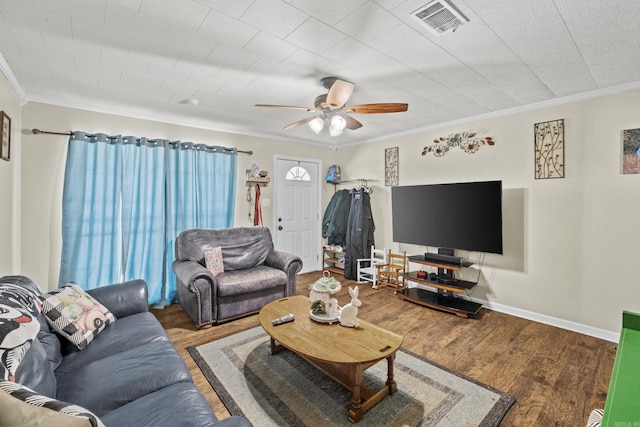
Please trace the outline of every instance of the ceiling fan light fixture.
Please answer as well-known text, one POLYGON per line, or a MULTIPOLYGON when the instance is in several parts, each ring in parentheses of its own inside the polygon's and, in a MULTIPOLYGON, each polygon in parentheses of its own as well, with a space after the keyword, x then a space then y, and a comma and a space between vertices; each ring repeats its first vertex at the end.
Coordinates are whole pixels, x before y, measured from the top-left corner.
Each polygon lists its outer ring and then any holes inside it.
POLYGON ((329 127, 329 132, 331 137, 336 137, 342 134, 344 130, 340 129, 336 129, 332 126, 329 127))
POLYGON ((311 129, 314 133, 319 134, 321 130, 322 130, 324 126, 324 122, 323 118, 319 117, 317 117, 312 120, 308 122, 308 124, 311 129))
POLYGON ((346 126, 346 121, 343 116, 338 115, 334 115, 331 119, 331 128, 342 133, 346 126))

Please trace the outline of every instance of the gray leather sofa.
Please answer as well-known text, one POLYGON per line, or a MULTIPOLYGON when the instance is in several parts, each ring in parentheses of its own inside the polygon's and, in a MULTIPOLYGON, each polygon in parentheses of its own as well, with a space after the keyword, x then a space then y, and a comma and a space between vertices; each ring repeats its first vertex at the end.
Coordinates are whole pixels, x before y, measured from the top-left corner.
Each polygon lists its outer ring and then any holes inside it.
MULTIPOLYGON (((185 364, 158 321, 148 310, 147 287, 144 281, 139 280, 97 288, 87 292, 114 314, 116 320, 99 333, 84 349, 80 350, 51 329, 41 312, 38 316, 40 331, 16 370, 15 381, 43 396, 80 406, 92 412, 107 427, 211 426, 224 427, 249 427, 251 422, 242 417, 232 417, 218 421, 205 397, 199 393, 185 364)), ((23 276, 6 276, 0 279, 0 284, 16 285, 31 291, 39 289, 31 280, 23 276)), ((5 411, 18 411, 19 403, 6 405, 8 397, 4 394, 5 413, 1 416, 10 417, 5 411)), ((50 419, 47 425, 55 425, 50 419)))
POLYGON ((297 256, 275 250, 269 228, 263 227, 239 227, 228 229, 192 229, 181 232, 175 242, 175 260, 172 266, 177 278, 177 289, 178 301, 199 328, 229 321, 258 312, 268 302, 296 293, 296 276, 302 267, 302 260, 297 256), (221 247, 224 266, 224 272, 215 276, 205 267, 204 250, 221 247))

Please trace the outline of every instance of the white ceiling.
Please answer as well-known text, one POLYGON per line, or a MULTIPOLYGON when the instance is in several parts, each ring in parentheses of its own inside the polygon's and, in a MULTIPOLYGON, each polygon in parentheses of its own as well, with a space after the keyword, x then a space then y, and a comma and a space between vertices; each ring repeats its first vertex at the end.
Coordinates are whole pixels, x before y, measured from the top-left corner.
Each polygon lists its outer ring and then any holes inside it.
POLYGON ((339 145, 371 141, 476 117, 580 95, 640 86, 640 37, 638 31, 640 8, 634 0, 452 0, 470 22, 455 31, 436 37, 409 14, 430 0, 0 0, 0 66, 25 102, 35 101, 178 123, 236 133, 321 144, 331 143, 326 130, 316 136, 307 125, 284 131, 282 127, 313 114, 305 111, 253 107, 255 103, 280 104, 312 107, 315 96, 327 92, 319 83, 323 76, 335 76, 355 83, 355 90, 348 104, 402 102, 410 104, 406 113, 354 116, 365 125, 354 131, 346 130, 338 139, 339 145), (197 107, 179 102, 189 98, 200 100, 197 107))

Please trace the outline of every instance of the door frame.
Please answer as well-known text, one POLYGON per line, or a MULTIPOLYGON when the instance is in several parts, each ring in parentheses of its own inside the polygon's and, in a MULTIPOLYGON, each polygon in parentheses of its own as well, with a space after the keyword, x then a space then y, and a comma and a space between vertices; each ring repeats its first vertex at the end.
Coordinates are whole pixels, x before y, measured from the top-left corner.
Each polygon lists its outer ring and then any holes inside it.
MULTIPOLYGON (((317 185, 317 204, 318 208, 317 221, 317 240, 315 243, 317 258, 315 268, 310 270, 311 271, 321 270, 322 266, 322 258, 320 250, 322 239, 322 217, 321 213, 322 207, 322 161, 319 159, 315 159, 284 155, 274 154, 273 166, 273 170, 277 171, 277 164, 278 160, 295 161, 313 163, 317 165, 317 175, 316 179, 317 185)), ((277 217, 278 207, 280 202, 279 198, 278 189, 279 185, 275 182, 274 182, 273 207, 273 230, 277 230, 277 217)), ((278 233, 275 233, 276 243, 276 247, 278 244, 278 233)), ((274 181, 279 179, 276 175, 274 181)))

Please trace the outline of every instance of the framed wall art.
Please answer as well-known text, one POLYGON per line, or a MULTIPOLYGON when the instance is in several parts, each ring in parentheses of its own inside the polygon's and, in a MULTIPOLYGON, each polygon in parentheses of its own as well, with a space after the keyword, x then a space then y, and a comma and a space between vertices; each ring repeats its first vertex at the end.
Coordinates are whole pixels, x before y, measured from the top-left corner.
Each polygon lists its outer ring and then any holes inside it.
POLYGON ((535 179, 564 178, 565 173, 564 154, 564 120, 561 119, 534 124, 535 154, 535 179))
POLYGON ((640 128, 636 128, 634 129, 627 129, 622 131, 622 174, 640 174, 640 128))
POLYGON ((4 111, 0 111, 0 127, 1 131, 0 152, 0 158, 9 162, 10 158, 11 132, 11 119, 4 111))
POLYGON ((385 149, 385 186, 397 186, 399 182, 398 161, 398 154, 399 150, 398 147, 394 147, 385 149))

